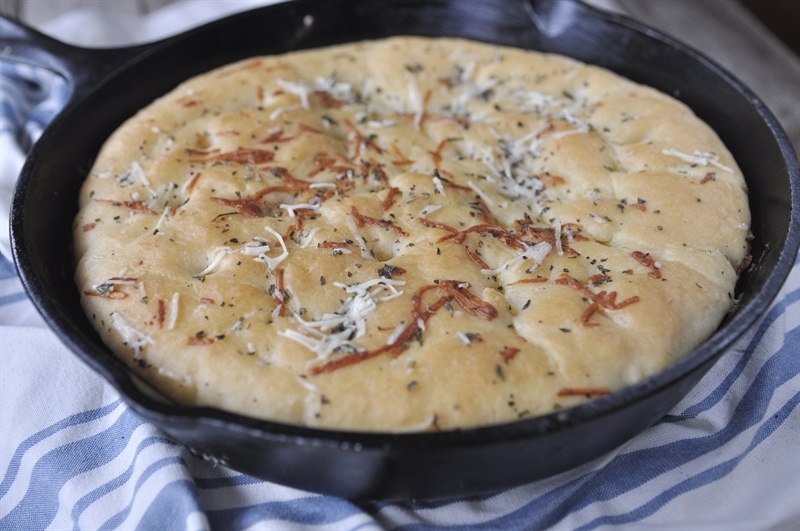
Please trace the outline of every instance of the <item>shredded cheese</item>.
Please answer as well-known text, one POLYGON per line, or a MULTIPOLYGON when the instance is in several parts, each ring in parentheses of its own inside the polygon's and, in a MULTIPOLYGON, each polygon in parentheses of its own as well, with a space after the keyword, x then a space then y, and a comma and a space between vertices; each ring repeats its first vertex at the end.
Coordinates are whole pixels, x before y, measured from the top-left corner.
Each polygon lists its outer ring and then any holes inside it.
POLYGON ((247 256, 258 256, 263 253, 270 250, 270 248, 265 238, 259 237, 254 237, 253 239, 243 245, 243 247, 239 249, 240 254, 247 256))
POLYGON ((397 324, 393 331, 386 340, 386 344, 389 345, 393 344, 400 336, 405 329, 405 321, 401 321, 401 322, 397 324))
POLYGON ((440 195, 445 195, 445 189, 442 182, 441 178, 437 176, 433 176, 432 179, 434 187, 435 193, 436 193, 440 195))
POLYGON ((337 76, 335 73, 330 76, 317 78, 316 83, 312 84, 301 81, 288 81, 281 79, 277 80, 278 85, 284 90, 299 97, 303 109, 310 109, 309 99, 309 95, 319 91, 326 92, 337 99, 349 103, 354 100, 354 94, 350 83, 337 82, 337 76))
POLYGON ((493 200, 479 187, 471 180, 468 182, 468 186, 485 202, 488 207, 493 207, 495 204, 493 200))
POLYGON ((269 115, 269 119, 273 121, 277 119, 280 115, 286 112, 303 108, 302 104, 291 104, 293 105, 288 105, 275 108, 269 115))
POLYGON ((414 115, 413 124, 415 129, 419 129, 421 124, 423 113, 424 115, 424 103, 419 91, 416 77, 411 74, 407 73, 406 74, 408 81, 408 90, 409 94, 408 99, 408 112, 414 115))
POLYGON ((416 424, 405 427, 392 430, 392 433, 408 433, 419 432, 424 431, 433 426, 436 420, 436 415, 432 413, 422 421, 416 424))
POLYGON ((355 285, 349 285, 337 282, 333 284, 344 290, 349 296, 335 313, 324 313, 318 320, 306 321, 297 313, 292 314, 298 325, 297 329, 285 329, 277 333, 304 346, 316 354, 318 361, 327 359, 334 351, 356 351, 360 350, 352 341, 366 335, 366 319, 376 308, 379 303, 401 296, 403 292, 395 287, 405 285, 405 281, 380 277, 355 285))
POLYGON ((664 155, 677 157, 685 162, 702 166, 706 166, 711 165, 729 173, 733 173, 733 169, 726 166, 719 162, 719 156, 710 152, 704 152, 694 151, 691 155, 672 148, 661 150, 664 155))
POLYGON ((171 206, 166 206, 163 211, 163 212, 155 226, 154 231, 155 234, 159 234, 163 223, 166 218, 171 214, 172 210, 171 206))
MULTIPOLYGON (((362 257, 367 258, 371 258, 371 255, 367 247, 366 239, 361 235, 356 224, 355 218, 350 214, 348 214, 345 219, 347 225, 356 241, 358 242, 361 252, 362 257)), ((336 249, 339 250, 344 250, 342 249, 336 249)))
POLYGON ((227 246, 216 247, 211 253, 210 262, 207 267, 193 277, 195 278, 199 278, 207 275, 215 271, 225 256, 233 252, 231 248, 227 246))
POLYGON ((483 149, 477 156, 498 179, 497 188, 500 193, 512 198, 521 197, 534 200, 531 204, 538 206, 538 197, 544 189, 543 183, 536 177, 534 163, 539 154, 540 144, 539 131, 532 132, 519 138, 514 138, 509 135, 502 135, 490 128, 491 132, 498 142, 497 146, 483 149))
POLYGON ((230 328, 231 331, 237 331, 242 329, 244 324, 245 320, 253 316, 258 310, 251 310, 238 318, 230 328))
POLYGON ((456 334, 459 339, 465 346, 469 346, 470 345, 472 341, 470 337, 466 334, 460 331, 456 333, 456 334))
POLYGON ((179 188, 177 184, 172 182, 169 182, 155 189, 147 188, 149 196, 146 205, 149 209, 154 210, 162 209, 168 206, 178 206, 179 197, 173 192, 179 188))
POLYGON ((561 240, 561 234, 562 224, 560 220, 556 219, 554 222, 554 237, 557 253, 559 256, 563 256, 563 248, 561 240))
POLYGON ((296 217, 296 210, 304 209, 309 210, 315 211, 319 210, 320 206, 319 204, 303 203, 299 203, 297 204, 281 204, 278 206, 282 209, 286 210, 291 218, 296 217))
POLYGON ((168 330, 172 330, 177 322, 179 307, 179 302, 180 294, 176 291, 171 298, 170 307, 170 318, 167 327, 168 330))
POLYGON ((125 344, 134 350, 134 357, 137 358, 142 349, 149 345, 155 344, 152 338, 147 334, 136 329, 127 323, 127 322, 118 312, 112 312, 110 316, 110 324, 119 334, 125 344))
POLYGON ((302 82, 286 81, 282 79, 278 79, 277 84, 284 90, 299 97, 300 99, 302 108, 309 109, 310 107, 308 99, 309 94, 313 91, 312 87, 302 82))
POLYGON ((282 253, 276 257, 272 258, 265 255, 266 250, 258 255, 257 260, 263 261, 267 266, 268 270, 271 272, 289 255, 287 247, 282 236, 269 226, 265 226, 265 230, 274 236, 278 241, 282 249, 282 253))
POLYGON ((320 227, 314 227, 308 230, 303 230, 299 232, 295 240, 301 248, 305 249, 309 246, 312 241, 314 236, 320 229, 320 227))
POLYGON ((133 278, 122 278, 122 273, 120 276, 108 279, 100 284, 92 286, 97 291, 101 291, 108 288, 113 285, 133 285, 137 283, 137 280, 133 278))
POLYGON ((137 181, 142 183, 145 187, 149 187, 149 182, 143 169, 137 161, 133 161, 127 170, 123 173, 116 176, 117 183, 122 187, 130 186, 136 183, 137 181))
POLYGON ((596 214, 590 212, 588 215, 595 222, 601 224, 606 223, 608 220, 596 214))
POLYGON ((532 259, 535 263, 526 270, 530 273, 540 266, 552 249, 552 245, 547 242, 540 242, 526 248, 527 249, 513 257, 494 269, 482 269, 481 273, 485 275, 492 275, 511 270, 526 260, 532 259))
POLYGON ((371 128, 382 128, 394 126, 397 122, 394 120, 370 120, 366 122, 367 126, 371 128))
POLYGON ((442 205, 430 204, 425 207, 419 211, 415 218, 416 219, 425 217, 430 214, 442 208, 442 205))

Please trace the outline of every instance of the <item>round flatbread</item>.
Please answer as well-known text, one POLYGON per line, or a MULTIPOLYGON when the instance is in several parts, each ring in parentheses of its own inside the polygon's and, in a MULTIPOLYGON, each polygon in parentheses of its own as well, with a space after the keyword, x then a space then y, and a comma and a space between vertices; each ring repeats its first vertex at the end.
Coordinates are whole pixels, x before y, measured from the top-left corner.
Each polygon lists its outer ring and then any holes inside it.
POLYGON ((104 145, 82 189, 74 233, 76 280, 87 315, 105 342, 128 365, 172 401, 192 405, 208 405, 254 417, 325 428, 376 431, 415 431, 487 425, 543 414, 625 387, 668 366, 710 336, 733 304, 737 270, 746 263, 750 220, 743 175, 714 132, 677 100, 605 70, 563 57, 462 40, 399 37, 245 60, 188 80, 128 120, 104 145))

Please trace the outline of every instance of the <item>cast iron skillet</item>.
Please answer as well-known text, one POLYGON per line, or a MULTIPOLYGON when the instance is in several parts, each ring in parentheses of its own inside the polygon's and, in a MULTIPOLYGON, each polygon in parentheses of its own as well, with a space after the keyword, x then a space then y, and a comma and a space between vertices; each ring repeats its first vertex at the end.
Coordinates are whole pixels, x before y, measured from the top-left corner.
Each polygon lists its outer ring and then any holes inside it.
POLYGON ((516 0, 496 1, 432 0, 298 0, 233 16, 163 41, 133 48, 92 50, 65 45, 8 20, 2 20, 0 47, 5 55, 53 69, 65 77, 72 87, 71 100, 31 150, 19 181, 12 208, 11 233, 16 263, 27 292, 51 328, 72 351, 113 385, 133 410, 174 438, 206 456, 238 470, 301 489, 360 499, 430 498, 472 494, 508 487, 562 472, 608 452, 657 421, 686 394, 735 340, 758 322, 778 292, 794 262, 800 240, 798 214, 800 170, 790 142, 758 97, 708 59, 663 35, 624 18, 599 12, 573 0, 516 0), (557 414, 484 428, 421 434, 371 434, 310 429, 251 419, 213 409, 180 407, 153 398, 102 344, 81 311, 73 278, 69 231, 77 208, 78 190, 103 140, 126 118, 188 77, 241 58, 395 34, 458 36, 568 55, 609 69, 678 97, 719 132, 747 176, 753 217, 753 265, 742 275, 737 292, 742 301, 715 335, 680 362, 634 386, 557 414))

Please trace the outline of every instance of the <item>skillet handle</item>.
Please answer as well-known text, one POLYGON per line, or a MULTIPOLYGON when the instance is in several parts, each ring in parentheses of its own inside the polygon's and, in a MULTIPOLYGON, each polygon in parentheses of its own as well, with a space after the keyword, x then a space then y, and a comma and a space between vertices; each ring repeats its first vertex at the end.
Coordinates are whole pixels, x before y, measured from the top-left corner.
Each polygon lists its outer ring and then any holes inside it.
POLYGON ((114 48, 88 48, 71 45, 52 38, 28 26, 18 20, 0 14, 0 58, 28 64, 50 70, 63 77, 71 89, 70 100, 82 94, 97 85, 110 74, 148 49, 150 45, 114 48))

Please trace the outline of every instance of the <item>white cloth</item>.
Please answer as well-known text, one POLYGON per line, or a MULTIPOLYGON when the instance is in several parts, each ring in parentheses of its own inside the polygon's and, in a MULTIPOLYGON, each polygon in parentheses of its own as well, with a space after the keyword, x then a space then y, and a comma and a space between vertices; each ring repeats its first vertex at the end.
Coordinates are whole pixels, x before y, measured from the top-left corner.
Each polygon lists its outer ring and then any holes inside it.
MULTIPOLYGON (((6 234, 11 191, 28 145, 54 113, 65 95, 63 86, 33 70, 4 64, 0 101, 0 215, 3 225, 0 240, 0 503, 0 529, 282 529, 337 530, 405 529, 676 529, 745 530, 800 529, 800 260, 763 323, 735 344, 688 395, 664 419, 608 455, 557 476, 501 492, 448 501, 355 504, 347 500, 298 491, 258 479, 202 460, 143 421, 124 405, 114 390, 66 349, 44 325, 24 295, 11 263, 6 234)), ((73 13, 51 23, 50 33, 66 41, 87 44, 120 44, 151 39, 260 2, 241 3, 185 0, 126 25, 126 36, 113 29, 122 22, 87 12, 73 13)))

